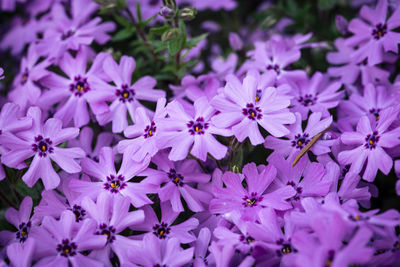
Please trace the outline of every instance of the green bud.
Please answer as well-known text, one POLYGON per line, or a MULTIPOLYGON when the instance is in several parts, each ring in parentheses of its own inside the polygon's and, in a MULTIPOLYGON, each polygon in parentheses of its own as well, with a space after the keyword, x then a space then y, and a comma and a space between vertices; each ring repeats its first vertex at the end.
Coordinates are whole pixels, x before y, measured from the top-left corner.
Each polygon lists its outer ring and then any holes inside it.
POLYGON ((178 35, 179 37, 179 30, 174 28, 172 29, 170 29, 166 31, 162 34, 161 39, 164 42, 166 42, 171 40, 177 37, 178 35))
POLYGON ((186 21, 188 21, 194 19, 197 14, 197 10, 194 8, 184 8, 180 11, 179 18, 180 18, 186 21))
POLYGON ((163 0, 163 5, 172 9, 175 9, 176 8, 176 4, 175 0, 163 0))

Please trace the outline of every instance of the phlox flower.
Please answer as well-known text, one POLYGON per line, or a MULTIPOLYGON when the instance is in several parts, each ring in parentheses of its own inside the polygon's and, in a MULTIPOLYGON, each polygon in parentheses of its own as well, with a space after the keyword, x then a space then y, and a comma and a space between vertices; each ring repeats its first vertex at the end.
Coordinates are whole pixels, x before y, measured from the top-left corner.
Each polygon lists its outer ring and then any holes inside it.
POLYGON ((33 122, 32 128, 23 132, 19 132, 15 135, 8 133, 2 144, 10 151, 3 154, 2 159, 3 163, 13 168, 18 167, 25 159, 33 158, 26 173, 23 175, 22 180, 31 188, 39 178, 41 178, 46 190, 54 189, 60 183, 60 177, 55 171, 52 165, 51 160, 55 162, 59 167, 68 173, 76 173, 81 171, 81 167, 74 159, 84 158, 85 154, 82 149, 77 147, 71 148, 63 148, 59 147, 60 144, 76 137, 79 133, 79 128, 62 128, 62 123, 59 119, 53 118, 48 119, 43 125, 42 120, 42 111, 37 107, 30 107, 27 112, 27 116, 31 118, 33 122))
POLYGON ((266 167, 262 166, 258 169, 254 163, 250 163, 244 166, 242 173, 247 184, 247 188, 244 188, 242 184, 242 178, 238 174, 230 172, 225 172, 222 179, 226 187, 213 187, 213 193, 215 197, 210 203, 209 210, 213 213, 225 213, 238 212, 247 220, 256 218, 259 211, 267 206, 277 210, 286 210, 291 208, 293 206, 287 200, 296 195, 296 191, 292 185, 284 185, 271 192, 269 188, 273 183, 276 178, 277 169, 271 164, 266 167))
POLYGON ((201 75, 197 77, 190 75, 186 75, 182 78, 180 86, 172 85, 169 86, 174 93, 174 97, 178 99, 181 98, 186 97, 190 100, 194 102, 201 97, 208 97, 206 98, 211 99, 217 94, 217 90, 221 87, 221 83, 219 79, 213 74, 204 74, 206 75, 201 75))
MULTIPOLYGON (((161 212, 161 217, 159 220, 156 214, 152 207, 149 205, 142 207, 143 212, 144 210, 145 220, 140 224, 136 225, 130 228, 136 231, 143 231, 147 233, 144 235, 152 235, 156 236, 160 240, 173 238, 177 238, 180 242, 185 244, 190 243, 196 240, 196 238, 192 232, 199 224, 198 220, 194 218, 190 218, 180 223, 173 223, 178 220, 179 212, 173 211, 171 204, 168 202, 163 202, 160 204, 161 212)), ((137 237, 144 237, 141 235, 137 237)))
POLYGON ((221 113, 212 118, 212 122, 219 127, 231 128, 234 135, 241 142, 248 136, 253 146, 262 143, 264 139, 258 128, 258 124, 272 135, 277 137, 281 137, 289 133, 289 129, 285 128, 284 124, 290 124, 295 122, 295 116, 287 108, 290 104, 290 96, 278 93, 282 88, 268 87, 264 87, 265 81, 265 76, 260 76, 258 72, 250 71, 241 83, 236 76, 230 75, 226 77, 227 83, 220 94, 212 99, 211 105, 221 113))
POLYGON ((400 33, 393 31, 395 29, 400 26, 400 20, 398 19, 400 15, 400 7, 399 5, 389 19, 387 19, 388 0, 379 0, 375 9, 374 10, 367 6, 362 6, 360 13, 362 20, 358 18, 353 19, 349 24, 348 29, 353 35, 346 40, 346 44, 352 46, 360 46, 352 55, 357 64, 367 58, 368 64, 372 66, 381 63, 383 60, 383 53, 389 51, 396 53, 398 52, 397 44, 400 42, 400 33))
POLYGON ((98 266, 102 263, 84 255, 81 253, 88 250, 99 249, 105 246, 107 239, 105 235, 95 235, 96 223, 93 219, 85 219, 82 224, 78 225, 76 224, 74 214, 70 211, 64 211, 61 216, 60 220, 56 221, 53 217, 46 216, 43 220, 42 225, 34 236, 36 243, 41 245, 36 246, 35 257, 40 259, 35 266, 68 266, 70 263, 73 266, 98 266))
POLYGON ((106 246, 100 250, 94 251, 92 257, 101 261, 108 266, 112 266, 109 260, 111 256, 111 250, 118 256, 119 262, 123 265, 127 260, 127 250, 132 244, 136 246, 136 242, 120 234, 123 231, 128 227, 137 224, 142 223, 144 219, 144 213, 142 210, 138 210, 129 212, 130 204, 130 199, 127 197, 123 197, 119 196, 114 198, 106 192, 102 192, 97 198, 96 203, 88 197, 82 200, 82 206, 88 211, 88 215, 97 222, 97 227, 94 233, 97 235, 101 235, 106 236, 107 240, 106 246))
POLYGON ((211 198, 211 194, 195 188, 196 183, 201 184, 209 183, 210 175, 202 172, 196 161, 191 159, 175 162, 168 160, 166 153, 161 152, 152 158, 152 162, 157 166, 157 170, 149 168, 140 174, 146 176, 150 183, 159 185, 163 185, 157 192, 160 199, 163 202, 169 201, 171 203, 173 211, 178 212, 184 211, 183 205, 181 199, 181 195, 188 206, 189 209, 195 212, 203 211, 205 206, 201 203, 208 204, 211 198))
POLYGON ((338 156, 339 162, 344 165, 351 164, 350 171, 356 173, 360 173, 362 170, 366 161, 367 161, 365 169, 362 176, 364 180, 371 182, 375 179, 378 169, 387 175, 390 171, 393 165, 393 160, 387 153, 384 148, 390 148, 400 144, 400 140, 399 136, 400 132, 400 127, 393 129, 389 128, 398 115, 398 111, 393 108, 388 108, 380 112, 379 121, 371 123, 367 116, 362 116, 357 125, 357 128, 355 132, 346 132, 342 134, 341 139, 342 142, 347 145, 355 145, 353 149, 340 152, 338 156))
POLYGON ((111 57, 104 60, 103 67, 104 71, 113 82, 114 85, 103 83, 96 92, 96 97, 92 100, 99 105, 105 105, 106 101, 112 103, 105 111, 96 113, 96 117, 100 125, 104 125, 107 123, 112 121, 112 131, 116 133, 122 131, 128 126, 127 113, 128 112, 132 120, 135 118, 135 112, 136 108, 141 107, 145 108, 149 115, 152 115, 152 112, 143 106, 138 100, 155 101, 158 99, 165 97, 165 92, 161 90, 157 90, 153 89, 157 82, 154 78, 147 76, 142 77, 133 84, 131 82, 132 74, 136 65, 135 61, 132 57, 122 56, 119 66, 111 57))
POLYGON ((12 267, 13 266, 24 267, 28 267, 32 266, 32 260, 34 256, 36 243, 34 239, 29 239, 25 241, 27 242, 21 243, 14 243, 8 246, 7 249, 7 255, 10 261, 12 267))
POLYGON ((125 137, 133 139, 129 139, 121 140, 118 144, 118 150, 120 153, 124 153, 126 157, 130 157, 135 161, 142 161, 146 155, 153 156, 159 151, 158 140, 160 131, 161 131, 159 122, 160 122, 164 119, 166 115, 166 111, 165 107, 166 99, 162 98, 157 101, 157 106, 154 115, 151 121, 144 108, 140 107, 136 109, 134 120, 135 124, 127 127, 124 132, 125 137))
MULTIPOLYGON (((308 123, 303 132, 302 127, 302 119, 300 113, 296 112, 295 114, 296 118, 296 122, 288 127, 290 132, 284 136, 289 139, 281 139, 271 136, 267 136, 264 145, 266 147, 274 150, 286 157, 293 159, 293 156, 303 149, 311 140, 314 136, 326 129, 331 125, 332 121, 332 116, 322 119, 322 114, 319 112, 311 113, 308 119, 308 123)), ((330 146, 333 144, 334 140, 318 140, 310 149, 315 155, 319 155, 331 152, 330 151, 330 146)))
POLYGON ((215 113, 215 109, 209 105, 209 102, 206 97, 201 97, 194 102, 194 116, 188 114, 180 103, 175 100, 166 106, 169 117, 161 121, 162 129, 158 142, 160 148, 172 147, 171 151, 169 155, 169 159, 174 160, 183 160, 187 155, 190 149, 190 154, 205 162, 208 152, 216 159, 222 159, 225 155, 227 151, 227 147, 218 142, 213 135, 231 136, 231 131, 227 129, 221 129, 211 120, 215 113))
POLYGON ((144 181, 138 182, 134 182, 134 177, 147 167, 149 163, 149 157, 140 162, 135 162, 126 157, 123 160, 120 169, 116 172, 113 150, 109 147, 105 147, 100 151, 99 162, 93 161, 92 159, 86 158, 81 161, 83 172, 96 179, 93 182, 76 179, 72 179, 69 184, 70 189, 81 194, 81 198, 87 196, 96 199, 100 193, 105 191, 116 197, 121 195, 129 198, 132 204, 136 207, 140 207, 146 204, 151 204, 152 202, 146 195, 146 194, 155 192, 156 188, 155 186, 144 181))
POLYGON ((205 227, 199 231, 198 237, 195 244, 194 259, 193 266, 196 267, 206 267, 206 266, 211 264, 215 264, 215 262, 211 254, 208 254, 209 242, 210 244, 211 237, 211 233, 209 229, 205 227))

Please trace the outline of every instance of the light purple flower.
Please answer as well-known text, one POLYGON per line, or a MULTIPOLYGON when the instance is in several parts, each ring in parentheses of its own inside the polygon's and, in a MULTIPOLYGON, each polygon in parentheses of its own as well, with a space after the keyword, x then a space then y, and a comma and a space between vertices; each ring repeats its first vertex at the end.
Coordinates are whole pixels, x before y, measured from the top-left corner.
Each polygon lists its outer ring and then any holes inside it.
POLYGON ((316 72, 310 79, 300 80, 293 84, 292 85, 292 94, 294 97, 292 100, 293 107, 291 109, 292 112, 299 112, 304 121, 308 116, 309 111, 316 112, 321 112, 323 118, 324 118, 330 115, 328 109, 334 108, 339 104, 339 100, 343 97, 343 91, 338 91, 341 87, 341 83, 337 81, 329 82, 326 76, 319 72, 316 72))
POLYGON ((76 137, 79 133, 79 128, 68 128, 62 129, 62 123, 60 120, 53 118, 48 119, 43 125, 42 120, 42 111, 37 107, 30 107, 26 115, 32 118, 33 124, 31 129, 23 132, 19 132, 15 135, 9 133, 4 140, 4 146, 11 150, 2 155, 2 159, 3 163, 12 168, 18 167, 25 159, 33 158, 26 173, 23 175, 22 180, 31 188, 40 177, 47 191, 58 186, 60 179, 59 175, 55 171, 52 165, 51 160, 55 162, 59 167, 68 173, 76 173, 81 171, 81 166, 74 160, 84 157, 85 153, 82 149, 77 147, 71 148, 63 148, 59 147, 60 144, 76 137))
MULTIPOLYGON (((89 70, 86 71, 89 54, 88 48, 81 48, 74 59, 69 53, 65 53, 59 64, 60 68, 68 77, 68 78, 52 73, 41 81, 41 84, 50 89, 44 92, 37 104, 44 109, 48 108, 55 104, 59 104, 54 117, 60 119, 64 125, 68 125, 73 118, 75 128, 86 125, 90 121, 87 103, 91 104, 90 99, 90 95, 97 97, 96 88, 103 82, 96 78, 104 76, 102 69, 102 65, 105 59, 111 55, 104 53, 98 54, 89 70)), ((105 108, 101 109, 98 105, 93 104, 93 112, 105 112, 105 108)))
POLYGON ((360 12, 361 17, 369 23, 367 24, 362 20, 357 18, 353 19, 349 24, 348 28, 354 35, 346 40, 347 45, 360 47, 351 55, 357 63, 367 58, 369 65, 375 65, 381 63, 383 60, 383 53, 389 51, 396 53, 398 52, 397 44, 400 42, 400 33, 392 31, 400 26, 400 20, 398 19, 400 15, 400 6, 396 9, 389 19, 387 19, 387 9, 388 5, 387 0, 379 0, 377 5, 374 10, 367 6, 363 6, 360 12))
MULTIPOLYGON (((277 152, 288 158, 293 159, 293 156, 298 154, 311 140, 315 135, 321 132, 326 129, 331 125, 332 121, 332 116, 322 119, 322 114, 319 112, 317 112, 310 114, 306 128, 302 131, 302 121, 300 113, 295 113, 296 118, 296 122, 288 127, 290 132, 284 136, 289 139, 281 139, 271 136, 267 136, 264 145, 267 148, 272 149, 277 152)), ((333 144, 334 140, 319 140, 312 146, 311 150, 315 155, 319 155, 331 152, 330 151, 330 146, 333 144)))
POLYGON ((2 0, 1 3, 1 10, 8 11, 14 11, 16 7, 17 2, 20 3, 24 3, 27 1, 25 0, 2 0))
POLYGON ((118 172, 116 172, 114 159, 114 153, 112 149, 108 147, 104 147, 100 152, 99 162, 96 162, 88 158, 82 159, 82 171, 95 179, 93 182, 74 179, 69 183, 70 190, 81 193, 81 198, 87 196, 93 199, 96 199, 100 193, 105 191, 116 197, 121 196, 129 197, 132 204, 136 207, 140 207, 147 204, 151 204, 153 202, 145 195, 156 191, 156 186, 145 181, 138 182, 134 182, 134 177, 147 167, 149 163, 149 159, 147 156, 142 162, 133 162, 130 158, 124 157, 120 168, 118 172))
POLYGON ((265 82, 265 76, 260 76, 258 72, 251 71, 247 75, 242 84, 236 76, 230 75, 226 77, 227 83, 220 94, 211 100, 211 105, 221 113, 212 118, 212 122, 218 127, 223 127, 227 128, 232 127, 232 131, 237 139, 241 142, 248 136, 253 146, 262 143, 264 139, 257 126, 260 125, 272 135, 276 137, 282 137, 290 132, 283 124, 295 123, 295 116, 287 108, 290 104, 290 96, 281 93, 288 85, 283 85, 277 88, 273 87, 266 87, 265 82))
POLYGON ((360 173, 364 165, 367 159, 366 167, 362 176, 364 180, 371 182, 375 179, 378 169, 387 175, 390 171, 393 165, 393 160, 387 153, 384 148, 390 148, 400 144, 399 133, 400 135, 400 127, 390 130, 390 126, 397 117, 398 111, 393 108, 388 108, 380 113, 379 121, 371 126, 371 121, 365 116, 361 117, 358 123, 356 132, 346 132, 342 134, 341 139, 344 144, 357 146, 353 149, 340 152, 338 156, 339 162, 344 165, 351 164, 350 171, 356 173, 360 173))
POLYGON ((221 159, 226 155, 227 147, 218 142, 213 135, 232 136, 231 131, 227 129, 221 129, 211 120, 216 111, 209 103, 206 97, 201 97, 194 102, 194 116, 187 113, 179 102, 175 101, 168 104, 166 108, 169 117, 160 122, 162 129, 159 135, 158 144, 160 148, 172 147, 171 151, 169 155, 169 159, 175 161, 185 159, 190 149, 190 154, 203 161, 207 159, 207 153, 211 154, 216 159, 221 159))
POLYGON ((166 111, 165 107, 166 99, 161 97, 157 102, 156 110, 152 120, 150 120, 144 108, 140 107, 136 109, 134 118, 135 124, 127 127, 124 132, 125 137, 133 139, 129 139, 121 140, 118 144, 118 150, 120 153, 124 153, 126 157, 130 157, 135 161, 142 161, 147 154, 152 158, 159 150, 158 142, 160 131, 162 130, 159 123, 164 119, 166 115, 166 111))
POLYGON ((128 227, 141 223, 142 223, 145 217, 144 212, 140 210, 129 212, 130 204, 130 199, 126 197, 121 196, 113 198, 111 195, 106 192, 102 192, 97 198, 96 203, 88 197, 82 200, 82 205, 87 211, 89 216, 97 222, 97 227, 94 233, 97 235, 101 235, 106 236, 107 240, 106 246, 100 250, 94 251, 92 257, 99 260, 102 260, 105 265, 111 265, 109 260, 111 256, 111 249, 117 256, 122 266, 127 260, 127 251, 129 247, 137 244, 134 241, 120 234, 123 231, 128 227))
POLYGON ((189 209, 195 212, 203 211, 204 207, 202 203, 208 204, 211 198, 210 194, 195 188, 196 183, 204 184, 209 182, 210 178, 210 175, 201 172, 200 168, 196 161, 191 159, 175 162, 168 160, 166 153, 161 152, 152 158, 152 162, 157 165, 158 170, 151 169, 149 168, 140 174, 146 176, 150 183, 159 185, 164 184, 158 191, 158 196, 162 202, 170 201, 172 205, 172 209, 176 212, 180 212, 184 211, 183 205, 181 199, 181 195, 185 200, 189 209))
MULTIPOLYGON (((156 214, 152 207, 149 205, 142 207, 143 212, 144 210, 145 219, 143 223, 136 225, 130 228, 136 231, 146 232, 145 236, 146 235, 153 235, 162 240, 173 238, 177 238, 180 242, 185 244, 190 243, 196 240, 196 237, 193 235, 192 230, 196 229, 199 223, 197 219, 193 218, 190 218, 180 223, 173 223, 178 220, 179 212, 175 212, 169 202, 162 202, 160 205, 161 214, 161 218, 159 220, 156 214)), ((144 236, 143 235, 137 236, 141 238, 144 236)))
POLYGON ((230 46, 231 46, 233 50, 238 51, 236 50, 241 50, 243 47, 243 43, 240 37, 237 33, 232 32, 230 33, 229 34, 229 40, 230 46))
POLYGON ((106 243, 107 238, 103 235, 95 235, 96 223, 93 219, 85 219, 81 225, 76 224, 74 214, 70 211, 64 211, 61 216, 60 220, 56 221, 53 217, 46 216, 43 220, 42 225, 33 237, 39 245, 36 247, 35 257, 40 259, 36 264, 36 266, 68 266, 68 264, 72 264, 72 266, 99 266, 100 262, 86 256, 81 253, 88 250, 99 249, 103 247, 106 243))
POLYGON ((176 99, 187 97, 190 100, 194 102, 199 98, 205 96, 209 99, 211 99, 217 94, 217 90, 221 87, 221 83, 215 75, 211 74, 204 74, 206 75, 201 75, 197 77, 197 78, 191 75, 186 75, 182 78, 180 86, 172 85, 169 86, 173 92, 176 99))
POLYGON ((0 66, 0 80, 4 79, 5 76, 3 75, 4 73, 3 67, 2 69, 0 66))
POLYGON ((12 244, 7 247, 7 255, 11 263, 11 266, 25 267, 29 267, 32 266, 32 260, 34 256, 35 248, 36 244, 34 239, 32 238, 27 240, 23 243, 17 243, 17 242, 12 244))
POLYGON ((247 185, 246 189, 242 184, 242 178, 238 174, 230 172, 225 172, 222 179, 226 187, 214 187, 213 192, 215 199, 211 200, 209 210, 213 213, 226 213, 239 212, 245 220, 251 220, 255 218, 260 210, 266 207, 270 207, 277 210, 286 210, 292 207, 291 203, 286 201, 297 194, 292 185, 284 185, 272 191, 270 187, 273 187, 277 171, 273 165, 264 166, 260 166, 260 171, 254 163, 250 163, 245 165, 242 172, 247 185))
POLYGON ((116 133, 122 131, 128 126, 127 113, 128 112, 131 118, 135 119, 135 112, 136 108, 141 107, 145 108, 149 115, 152 115, 152 112, 142 105, 138 100, 157 101, 157 99, 165 97, 165 92, 161 90, 157 90, 153 89, 157 82, 155 79, 149 76, 144 76, 132 84, 131 78, 136 65, 135 61, 132 57, 122 56, 119 66, 111 57, 104 60, 103 67, 105 72, 115 84, 111 85, 104 83, 96 92, 97 96, 95 102, 103 105, 107 102, 111 102, 111 104, 105 112, 97 113, 95 114, 100 125, 104 125, 107 123, 112 121, 112 131, 116 133))

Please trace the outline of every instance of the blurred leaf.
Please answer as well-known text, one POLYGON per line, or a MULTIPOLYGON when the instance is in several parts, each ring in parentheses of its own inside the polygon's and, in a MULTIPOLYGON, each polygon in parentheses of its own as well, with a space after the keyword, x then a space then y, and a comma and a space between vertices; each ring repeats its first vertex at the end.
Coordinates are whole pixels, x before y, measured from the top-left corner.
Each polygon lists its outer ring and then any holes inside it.
POLYGON ((130 28, 125 28, 121 30, 115 34, 112 40, 116 42, 116 41, 120 41, 125 40, 132 36, 135 31, 135 28, 133 27, 128 27, 130 28))
POLYGON ((115 19, 118 23, 126 28, 128 28, 132 26, 132 24, 125 18, 119 15, 115 15, 114 17, 115 19))
POLYGON ((160 27, 154 27, 150 29, 150 33, 158 34, 160 35, 167 31, 167 30, 171 29, 171 26, 166 24, 167 25, 164 25, 160 27))
POLYGON ((35 191, 35 186, 31 188, 26 185, 22 180, 18 180, 20 181, 14 186, 15 189, 20 195, 25 196, 29 196, 33 199, 40 199, 41 196, 40 195, 36 189, 35 191))
POLYGON ((208 34, 209 33, 205 33, 186 41, 185 46, 187 48, 191 48, 197 46, 198 42, 199 43, 206 38, 207 38, 208 34))
POLYGON ((337 3, 337 0, 318 0, 318 8, 322 10, 329 10, 333 8, 337 3))

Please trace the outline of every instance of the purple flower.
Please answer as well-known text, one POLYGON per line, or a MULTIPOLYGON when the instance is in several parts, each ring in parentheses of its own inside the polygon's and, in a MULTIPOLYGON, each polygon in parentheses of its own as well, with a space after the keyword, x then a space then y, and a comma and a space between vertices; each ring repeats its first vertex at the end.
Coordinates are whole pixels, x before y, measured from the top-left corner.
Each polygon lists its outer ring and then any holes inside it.
POLYGON ((171 85, 169 86, 173 92, 176 99, 182 98, 186 96, 189 99, 194 102, 199 98, 204 96, 211 100, 217 93, 217 90, 221 87, 221 83, 215 75, 211 74, 207 74, 205 75, 201 75, 197 78, 191 75, 186 75, 182 78, 180 86, 171 85))
POLYGON ((142 266, 149 267, 160 266, 158 267, 169 266, 174 266, 178 267, 183 266, 187 264, 191 261, 193 256, 194 248, 183 249, 180 247, 180 243, 178 239, 174 238, 168 239, 165 243, 163 240, 159 240, 156 236, 152 235, 147 235, 143 238, 142 245, 139 247, 131 248, 128 252, 128 256, 131 262, 135 264, 139 264, 142 266))
POLYGON ((276 168, 271 165, 258 167, 253 163, 245 165, 242 172, 248 188, 243 188, 241 176, 238 174, 230 172, 225 172, 222 179, 226 187, 213 187, 213 193, 215 197, 211 202, 209 208, 211 213, 225 213, 240 212, 245 219, 251 219, 255 218, 260 210, 266 207, 270 207, 279 210, 286 210, 291 208, 292 206, 287 200, 296 195, 296 191, 292 185, 284 185, 272 191, 270 187, 276 178, 276 168))
MULTIPOLYGON (((331 125, 332 121, 332 116, 321 120, 322 114, 319 112, 311 113, 308 119, 308 123, 304 131, 302 129, 302 121, 300 113, 295 113, 296 118, 296 122, 288 127, 290 132, 285 136, 289 139, 281 139, 270 136, 267 136, 264 145, 267 148, 273 149, 284 156, 291 159, 308 144, 315 135, 321 132, 331 125)), ((334 140, 319 140, 312 146, 311 150, 315 155, 319 155, 331 152, 329 147, 333 144, 334 140)))
MULTIPOLYGON (((92 105, 91 99, 97 97, 96 88, 102 84, 98 77, 105 76, 102 70, 102 66, 104 59, 111 55, 104 53, 97 54, 90 69, 86 71, 89 52, 87 48, 81 48, 74 59, 69 53, 65 53, 59 65, 62 70, 68 77, 68 78, 52 73, 41 81, 41 84, 50 89, 44 92, 37 104, 44 109, 47 109, 53 105, 59 103, 58 108, 54 116, 62 121, 64 125, 68 125, 73 118, 75 128, 86 125, 89 121, 89 114, 87 106, 88 101, 92 105)), ((104 111, 106 107, 102 109, 97 105, 93 103, 93 112, 100 112, 104 111)))
MULTIPOLYGON (((369 83, 387 83, 390 74, 388 71, 377 66, 371 66, 367 64, 367 60, 363 60, 362 62, 357 62, 350 56, 354 53, 354 49, 347 45, 345 39, 339 38, 335 40, 335 45, 338 51, 336 52, 331 52, 327 53, 327 59, 329 63, 336 65, 342 65, 340 66, 333 66, 328 68, 328 74, 333 77, 340 77, 341 82, 347 85, 354 84, 357 80, 361 74, 361 81, 363 85, 367 85, 369 83)), ((389 61, 388 57, 384 58, 389 61)))
POLYGON ((2 155, 2 162, 12 168, 18 167, 23 161, 33 156, 32 162, 30 163, 29 168, 21 179, 31 188, 39 178, 41 178, 46 190, 54 189, 60 183, 60 177, 55 171, 52 165, 51 160, 55 162, 59 167, 68 173, 76 173, 81 171, 81 166, 74 160, 85 156, 84 151, 80 148, 76 147, 72 148, 63 148, 59 147, 60 144, 76 137, 79 133, 79 128, 68 128, 62 129, 62 122, 54 118, 49 119, 42 125, 42 113, 40 109, 36 107, 31 107, 26 114, 33 119, 33 125, 31 129, 23 132, 19 132, 15 135, 9 133, 5 139, 3 145, 11 150, 2 155))
POLYGON ((190 243, 196 240, 195 236, 193 235, 192 230, 196 229, 199 223, 197 219, 191 218, 183 222, 179 223, 174 223, 178 219, 179 212, 175 212, 169 202, 163 202, 160 204, 161 212, 161 218, 159 219, 151 206, 147 205, 142 208, 144 212, 145 218, 144 222, 131 228, 136 231, 142 231, 147 233, 144 235, 153 235, 161 240, 173 238, 177 238, 180 242, 185 244, 190 243))
POLYGON ((4 75, 2 74, 4 74, 4 70, 0 67, 0 80, 4 79, 4 75))
POLYGON ((153 156, 159 151, 158 141, 160 132, 161 131, 159 123, 164 119, 166 115, 166 111, 165 107, 166 99, 161 97, 157 102, 156 110, 152 120, 150 120, 144 108, 140 107, 136 109, 135 114, 135 124, 127 127, 124 132, 125 137, 133 139, 129 139, 121 140, 118 144, 118 152, 126 154, 126 157, 131 157, 135 161, 142 161, 146 155, 153 156))
POLYGON ((229 42, 232 49, 238 51, 236 50, 241 50, 243 47, 243 43, 240 37, 237 33, 232 32, 230 33, 229 34, 229 42))
POLYGON ((95 235, 96 223, 93 219, 85 219, 82 224, 76 224, 74 214, 70 211, 64 211, 61 216, 60 220, 56 221, 53 217, 44 217, 40 231, 36 231, 34 237, 38 245, 34 256, 40 259, 36 264, 38 266, 68 266, 68 264, 72 264, 74 266, 99 266, 101 263, 84 255, 81 253, 88 250, 99 249, 105 246, 107 239, 105 235, 95 235))
POLYGON ((338 156, 339 162, 344 165, 351 164, 350 171, 356 173, 360 173, 363 168, 365 162, 368 160, 363 175, 362 174, 363 179, 370 182, 374 180, 379 168, 386 176, 390 171, 393 165, 393 160, 383 148, 390 148, 400 144, 399 133, 400 135, 400 127, 390 130, 389 128, 398 115, 398 111, 393 108, 388 108, 380 113, 379 121, 371 126, 370 120, 365 116, 361 117, 358 123, 356 132, 346 132, 342 134, 341 139, 344 144, 357 146, 353 149, 340 152, 338 156))
POLYGON ((43 38, 39 43, 38 46, 41 51, 50 58, 55 58, 57 62, 64 54, 68 50, 78 50, 81 45, 89 45, 94 41, 100 44, 105 44, 111 37, 107 34, 115 29, 115 24, 112 22, 107 22, 101 23, 101 18, 97 17, 93 19, 90 19, 91 15, 97 10, 98 5, 92 1, 88 0, 71 0, 71 9, 67 11, 60 3, 54 3, 50 12, 52 23, 47 26, 43 38), (71 19, 67 14, 67 12, 71 14, 71 19))
POLYGON ((187 113, 179 102, 175 101, 168 104, 166 108, 169 117, 161 121, 162 128, 158 142, 160 148, 172 147, 169 158, 174 161, 185 159, 190 148, 190 154, 205 162, 208 152, 216 159, 222 159, 225 155, 227 151, 227 147, 218 142, 213 135, 231 136, 231 131, 226 129, 222 129, 212 122, 212 118, 215 113, 215 109, 209 105, 209 102, 206 97, 201 97, 194 102, 194 116, 187 113))
POLYGON ((210 175, 202 173, 199 166, 195 160, 187 160, 175 162, 168 160, 166 153, 161 152, 152 158, 152 162, 157 165, 158 170, 151 169, 149 168, 140 174, 148 177, 146 178, 153 184, 164 184, 158 191, 158 196, 162 202, 170 201, 172 205, 172 209, 176 212, 180 212, 184 211, 181 199, 181 195, 187 203, 189 209, 195 212, 204 211, 203 203, 208 204, 211 198, 210 194, 201 190, 194 188, 195 183, 203 184, 208 183, 210 179, 210 175))
POLYGON ((119 262, 123 265, 127 260, 127 253, 126 252, 130 246, 136 244, 134 241, 120 234, 123 231, 130 226, 142 223, 145 217, 144 212, 140 210, 129 212, 130 204, 130 199, 126 197, 116 197, 114 198, 106 192, 102 192, 98 197, 95 204, 88 196, 82 202, 82 206, 88 211, 88 215, 97 222, 97 227, 94 233, 97 235, 101 235, 106 236, 107 240, 106 247, 100 250, 93 252, 95 254, 90 256, 99 260, 106 258, 108 260, 103 264, 112 265, 109 261, 111 254, 111 250, 118 256, 119 262))
POLYGON ((360 47, 351 55, 357 63, 367 59, 369 65, 375 65, 381 63, 383 60, 383 53, 389 51, 396 53, 398 50, 397 45, 400 41, 400 33, 394 32, 393 30, 400 26, 400 21, 398 18, 400 15, 400 6, 396 9, 389 19, 387 19, 387 9, 388 5, 387 0, 379 0, 376 9, 372 10, 369 6, 363 6, 360 12, 361 17, 369 23, 369 24, 358 18, 354 19, 349 23, 348 28, 354 35, 346 40, 347 45, 360 47))
POLYGON ((338 91, 341 87, 341 83, 337 81, 329 82, 325 79, 323 74, 317 71, 311 78, 310 80, 307 79, 299 81, 293 85, 292 93, 294 97, 292 100, 292 104, 293 106, 291 110, 293 112, 299 112, 304 121, 307 117, 309 111, 316 112, 321 112, 323 118, 330 115, 328 109, 334 108, 339 104, 339 100, 343 97, 343 91, 338 91))
POLYGON ((181 2, 186 2, 194 7, 198 10, 210 9, 214 11, 218 10, 223 9, 228 11, 234 9, 237 5, 237 3, 233 0, 222 0, 218 1, 206 0, 201 1, 191 0, 184 0, 181 2))
POLYGON ((32 238, 27 240, 23 243, 14 243, 8 246, 7 249, 7 255, 10 261, 12 266, 25 267, 33 266, 32 265, 32 259, 34 255, 35 249, 36 244, 34 239, 32 238))
POLYGON ((232 131, 237 139, 241 142, 248 136, 253 146, 262 143, 264 139, 257 126, 260 125, 272 135, 278 137, 286 135, 290 132, 283 124, 295 123, 295 116, 287 108, 290 104, 290 96, 279 93, 288 87, 284 85, 277 88, 271 87, 264 87, 265 83, 264 76, 260 76, 258 72, 251 71, 247 75, 242 84, 236 76, 230 75, 226 77, 227 83, 220 94, 211 100, 211 105, 221 112, 212 118, 212 122, 218 127, 232 127, 232 131))
POLYGON ((27 196, 23 200, 18 211, 14 208, 10 208, 6 211, 4 215, 7 221, 11 223, 18 230, 15 232, 5 230, 0 232, 0 238, 1 242, 0 243, 3 247, 16 242, 23 243, 28 240, 31 234, 31 231, 35 231, 36 226, 34 221, 31 220, 32 205, 33 205, 31 197, 27 196))
MULTIPOLYGON (((217 77, 221 80, 225 79, 226 75, 230 74, 234 74, 238 62, 238 58, 237 54, 233 53, 232 53, 224 60, 223 58, 219 57, 215 59, 211 62, 211 66, 213 71, 217 77)), ((216 94, 215 92, 214 97, 216 94)))
POLYGON ((155 79, 149 76, 144 76, 131 85, 131 77, 136 65, 135 61, 132 57, 122 56, 119 65, 110 57, 105 60, 103 65, 104 71, 115 84, 111 85, 104 83, 95 94, 98 94, 96 102, 99 102, 104 105, 106 101, 112 103, 105 112, 97 113, 96 116, 100 125, 104 125, 112 120, 112 131, 116 133, 122 131, 128 126, 127 113, 128 112, 131 118, 135 118, 135 111, 137 107, 144 107, 150 116, 152 113, 137 100, 155 101, 160 98, 165 97, 165 92, 161 90, 155 90, 153 89, 157 82, 155 79))
POLYGON ((14 11, 16 7, 17 2, 20 3, 24 3, 27 1, 25 0, 2 0, 1 5, 1 10, 8 11, 14 11))
POLYGON ((93 182, 75 179, 71 180, 69 186, 72 191, 79 192, 82 198, 86 196, 96 199, 100 193, 105 191, 116 197, 124 196, 129 197, 132 204, 136 207, 140 207, 147 204, 151 204, 153 202, 145 195, 149 193, 155 192, 156 187, 153 185, 146 182, 146 180, 141 182, 133 182, 133 178, 149 165, 149 159, 147 156, 142 162, 133 162, 130 158, 124 157, 120 168, 117 173, 115 169, 114 154, 112 149, 108 147, 105 147, 100 151, 99 162, 96 162, 88 158, 82 159, 82 171, 97 180, 93 182))
POLYGON ((348 32, 348 21, 341 15, 336 15, 335 19, 335 23, 338 30, 341 34, 346 35, 348 32))
POLYGON ((214 260, 210 254, 207 256, 209 245, 211 238, 211 233, 209 229, 205 227, 200 229, 200 231, 197 239, 195 245, 194 257, 194 261, 193 266, 198 267, 205 267, 209 265, 210 264, 215 264, 214 260))

